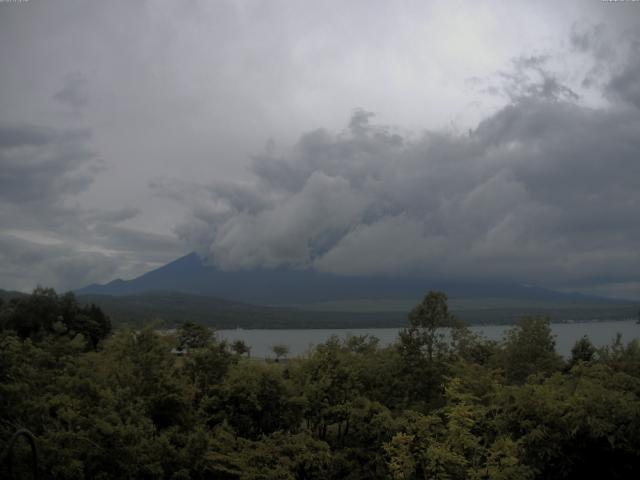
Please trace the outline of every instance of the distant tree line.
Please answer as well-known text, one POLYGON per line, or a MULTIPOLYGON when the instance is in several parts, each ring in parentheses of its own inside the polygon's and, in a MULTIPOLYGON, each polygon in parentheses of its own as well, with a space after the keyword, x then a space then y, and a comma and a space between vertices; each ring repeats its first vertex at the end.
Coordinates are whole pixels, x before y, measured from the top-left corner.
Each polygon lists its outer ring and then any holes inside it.
MULTIPOLYGON (((251 358, 246 344, 218 341, 208 329, 188 322, 174 335, 161 335, 150 328, 110 331, 109 321, 98 308, 78 305, 72 295, 57 296, 52 290, 37 289, 32 296, 0 305, 0 471, 0 479, 9 476, 4 451, 13 432, 24 427, 34 434, 41 453, 41 477, 61 479, 355 479, 505 479, 636 478, 640 470, 640 345, 637 340, 625 345, 620 338, 605 348, 595 348, 586 337, 577 342, 568 360, 558 355, 547 319, 526 318, 509 330, 501 341, 491 341, 472 333, 449 313, 446 294, 431 291, 409 314, 409 322, 396 343, 382 348, 375 336, 333 337, 305 356, 277 363, 251 358), (171 354, 177 349, 188 349, 188 356, 171 354)), ((28 444, 17 443, 14 453, 14 474, 30 478, 28 444)))
POLYGON ((106 338, 111 332, 112 326, 110 320, 100 307, 94 304, 80 305, 71 291, 59 297, 53 289, 37 287, 30 296, 24 296, 13 298, 7 301, 0 298, 0 330, 12 330, 21 339, 28 339, 37 342, 49 336, 63 336, 72 338, 81 334, 91 349, 96 350, 100 341, 106 338))

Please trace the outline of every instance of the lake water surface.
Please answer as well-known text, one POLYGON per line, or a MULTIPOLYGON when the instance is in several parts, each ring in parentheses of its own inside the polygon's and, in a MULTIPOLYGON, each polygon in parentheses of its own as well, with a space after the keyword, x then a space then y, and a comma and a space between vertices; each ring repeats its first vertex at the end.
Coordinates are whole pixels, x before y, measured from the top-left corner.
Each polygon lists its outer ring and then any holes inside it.
MULTIPOLYGON (((381 345, 385 346, 397 340, 399 328, 371 328, 369 329, 305 329, 275 330, 253 329, 221 330, 217 331, 218 338, 232 341, 240 339, 250 346, 252 357, 266 358, 274 356, 271 350, 272 345, 282 344, 289 347, 290 352, 289 356, 297 356, 307 353, 313 346, 324 342, 334 334, 343 339, 350 335, 373 335, 379 339, 381 345)), ((597 346, 603 346, 611 343, 615 338, 617 333, 621 333, 624 344, 636 338, 640 338, 640 325, 633 320, 626 321, 588 322, 557 324, 552 324, 551 328, 556 340, 556 351, 565 356, 569 356, 571 349, 577 340, 586 335, 597 346)), ((497 340, 501 339, 505 331, 512 326, 506 325, 470 326, 472 331, 483 334, 487 338, 497 340)))

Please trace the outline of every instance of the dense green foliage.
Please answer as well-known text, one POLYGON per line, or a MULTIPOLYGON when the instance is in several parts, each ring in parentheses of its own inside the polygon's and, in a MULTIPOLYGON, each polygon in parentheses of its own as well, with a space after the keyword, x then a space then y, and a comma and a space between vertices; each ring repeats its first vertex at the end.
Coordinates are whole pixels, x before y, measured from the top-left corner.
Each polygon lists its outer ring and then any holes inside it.
POLYGON ((98 343, 111 332, 111 321, 96 304, 80 305, 71 291, 59 297, 53 289, 39 287, 34 290, 33 295, 14 297, 7 301, 0 300, 0 330, 12 330, 22 339, 28 338, 34 341, 38 341, 50 335, 55 337, 62 336, 73 338, 77 335, 82 335, 89 346, 94 350, 98 348, 98 343))
MULTIPOLYGON (((97 307, 79 307, 71 296, 58 297, 50 290, 39 289, 31 296, 2 304, 0 313, 0 453, 15 430, 26 427, 35 434, 40 450, 43 476, 59 479, 444 479, 510 479, 635 478, 640 470, 640 345, 637 340, 625 346, 619 338, 610 347, 595 349, 586 338, 579 341, 567 361, 556 355, 547 319, 527 318, 509 330, 501 342, 488 341, 472 334, 448 312, 446 295, 432 292, 410 313, 409 324, 396 343, 383 349, 373 337, 333 338, 315 348, 307 357, 269 362, 249 357, 246 345, 228 345, 189 322, 174 336, 161 336, 152 329, 120 330, 108 335, 108 321, 97 307), (188 348, 188 355, 180 356, 170 353, 179 346, 188 348)), ((22 442, 16 452, 16 469, 29 470, 22 442)), ((0 479, 7 475, 6 464, 1 464, 0 479)))

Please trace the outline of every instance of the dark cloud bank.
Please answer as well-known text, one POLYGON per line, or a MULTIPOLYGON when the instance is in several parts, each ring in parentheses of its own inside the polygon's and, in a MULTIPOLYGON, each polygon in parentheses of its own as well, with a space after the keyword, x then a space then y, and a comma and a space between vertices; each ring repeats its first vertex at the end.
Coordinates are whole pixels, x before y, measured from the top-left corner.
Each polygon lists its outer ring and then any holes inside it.
MULTIPOLYGON (((171 198, 189 210, 188 218, 175 228, 183 247, 172 236, 140 232, 123 224, 140 214, 134 206, 112 210, 84 208, 76 198, 89 187, 103 166, 91 146, 91 129, 55 129, 24 123, 0 123, 0 276, 8 287, 27 288, 39 282, 65 289, 139 272, 194 248, 219 268, 229 270, 268 267, 310 268, 344 275, 417 274, 435 279, 506 280, 640 298, 640 221, 640 50, 637 32, 626 32, 614 48, 599 26, 572 32, 571 49, 590 58, 581 86, 597 91, 605 102, 594 108, 552 72, 548 56, 536 55, 515 60, 510 70, 476 82, 485 92, 506 97, 506 105, 463 134, 432 130, 418 134, 379 124, 373 114, 356 109, 344 131, 317 130, 306 133, 290 148, 279 148, 272 142, 253 161, 250 182, 233 183, 221 178, 214 185, 194 184, 169 178, 158 178, 150 184, 155 194, 171 198)), ((90 103, 88 79, 81 73, 71 73, 53 97, 61 104, 78 112, 90 103)))
POLYGON ((640 127, 638 57, 631 56, 620 70, 611 73, 603 89, 611 103, 605 108, 590 108, 579 103, 577 95, 543 69, 544 59, 523 59, 515 63, 517 69, 534 69, 539 75, 532 81, 517 73, 505 78, 511 102, 464 135, 429 131, 416 137, 375 123, 374 115, 358 109, 344 132, 335 133, 320 129, 304 134, 293 148, 279 154, 272 145, 253 160, 253 183, 205 186, 181 185, 167 180, 153 184, 157 191, 193 205, 191 218, 177 229, 180 236, 222 269, 249 269, 257 266, 307 268, 348 275, 419 273, 431 278, 496 279, 605 292, 615 288, 632 296, 637 295, 640 246, 640 127), (518 91, 508 88, 513 78, 517 78, 518 91))
POLYGON ((0 233, 0 277, 4 281, 0 287, 28 289, 38 284, 53 285, 62 290, 109 278, 129 265, 138 265, 166 256, 166 252, 176 248, 176 241, 169 237, 144 233, 122 227, 117 224, 137 216, 137 209, 103 210, 84 208, 77 199, 77 195, 87 190, 102 167, 91 147, 91 132, 87 130, 62 130, 28 124, 0 123, 0 223, 3 227, 0 233))

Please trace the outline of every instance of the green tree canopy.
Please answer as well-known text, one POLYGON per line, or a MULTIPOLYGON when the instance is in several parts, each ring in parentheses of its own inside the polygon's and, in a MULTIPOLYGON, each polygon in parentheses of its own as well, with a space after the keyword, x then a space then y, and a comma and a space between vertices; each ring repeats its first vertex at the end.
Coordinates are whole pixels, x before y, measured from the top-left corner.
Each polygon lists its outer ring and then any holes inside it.
POLYGON ((528 317, 521 320, 506 332, 502 351, 499 355, 499 366, 504 369, 508 381, 522 383, 533 373, 548 375, 562 368, 563 364, 562 358, 555 352, 555 341, 550 326, 549 318, 528 317))
POLYGON ((178 347, 180 350, 200 348, 206 347, 212 339, 213 333, 211 329, 203 325, 188 321, 182 324, 178 331, 178 347))

